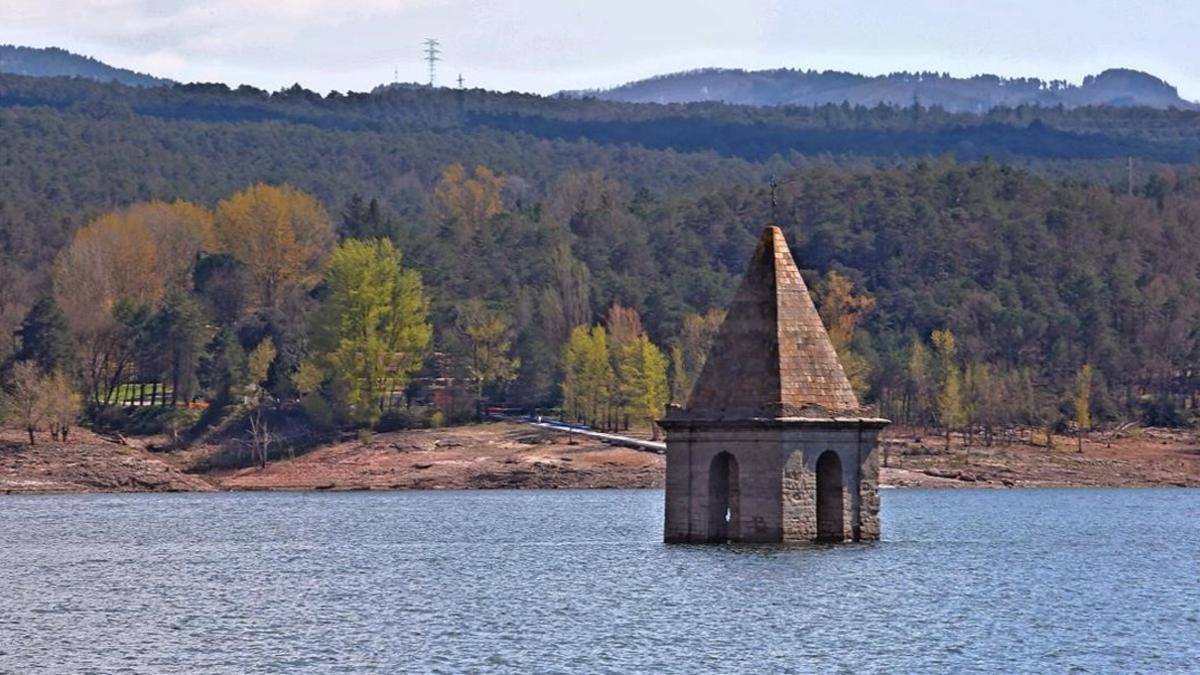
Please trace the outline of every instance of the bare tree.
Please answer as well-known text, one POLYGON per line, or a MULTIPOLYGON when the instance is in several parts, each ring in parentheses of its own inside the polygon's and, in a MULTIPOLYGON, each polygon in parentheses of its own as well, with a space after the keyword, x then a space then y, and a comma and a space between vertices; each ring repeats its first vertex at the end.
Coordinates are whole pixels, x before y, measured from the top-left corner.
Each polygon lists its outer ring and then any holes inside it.
POLYGON ((46 397, 43 391, 43 379, 34 363, 27 361, 20 361, 13 365, 7 392, 8 407, 21 427, 26 430, 31 446, 36 444, 35 432, 40 429, 46 417, 46 397))
POLYGON ((260 468, 265 468, 269 457, 269 453, 272 440, 272 435, 264 417, 262 405, 257 405, 251 413, 249 417, 251 436, 251 447, 254 460, 259 464, 260 468))
POLYGON ((65 443, 68 439, 71 427, 77 422, 79 414, 79 400, 68 379, 63 373, 57 372, 52 375, 43 379, 41 389, 44 400, 45 420, 51 435, 52 439, 65 443))
POLYGON ((277 354, 273 341, 269 337, 262 340, 250 354, 248 360, 248 368, 251 381, 251 389, 249 421, 251 434, 252 453, 261 468, 265 468, 268 460, 272 437, 264 415, 264 410, 270 399, 266 386, 270 366, 277 354))

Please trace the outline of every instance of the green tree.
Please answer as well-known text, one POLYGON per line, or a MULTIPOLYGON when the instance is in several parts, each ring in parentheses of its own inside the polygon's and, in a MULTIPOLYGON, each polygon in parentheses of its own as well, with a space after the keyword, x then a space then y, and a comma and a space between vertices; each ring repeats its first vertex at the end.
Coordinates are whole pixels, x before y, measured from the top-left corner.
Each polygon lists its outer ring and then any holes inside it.
POLYGON ((948 330, 934 330, 931 337, 938 358, 940 385, 937 400, 938 421, 945 431, 945 448, 949 451, 951 431, 962 427, 966 420, 961 387, 961 374, 957 361, 957 348, 954 335, 948 330))
POLYGON ((927 426, 933 416, 933 403, 935 385, 929 352, 922 340, 914 337, 910 346, 907 364, 907 415, 909 423, 927 426))
POLYGON ((608 344, 607 333, 602 326, 587 327, 580 325, 573 328, 564 350, 563 362, 564 378, 562 385, 564 411, 577 420, 595 425, 603 416, 612 399, 614 377, 608 344))
POLYGON ((69 324, 52 296, 44 296, 30 309, 16 332, 21 345, 13 356, 14 361, 30 361, 36 364, 40 371, 44 374, 73 367, 74 347, 69 324))
POLYGON ((630 381, 629 377, 635 377, 638 371, 637 365, 629 362, 641 358, 637 346, 640 339, 645 333, 638 310, 615 303, 609 308, 605 323, 613 372, 617 381, 611 389, 613 397, 610 408, 613 414, 623 419, 610 419, 609 423, 612 427, 629 428, 630 416, 639 417, 636 412, 638 406, 635 400, 642 383, 637 381, 630 381))
POLYGON ((222 327, 208 344, 200 364, 199 377, 200 384, 208 390, 216 403, 224 405, 231 401, 233 390, 247 380, 247 356, 234 331, 228 327, 222 327))
POLYGON ((1078 452, 1083 453, 1083 439, 1091 425, 1091 403, 1093 372, 1090 364, 1084 364, 1079 370, 1076 376, 1074 402, 1075 415, 1077 427, 1077 434, 1078 452))
POLYGON ((418 273, 401 266, 401 254, 389 240, 345 240, 333 251, 325 275, 327 295, 316 317, 314 346, 316 360, 328 378, 334 382, 337 400, 334 405, 348 420, 369 424, 377 422, 393 393, 404 388, 412 374, 419 368, 431 338, 431 328, 428 322, 428 305, 418 273))
POLYGON ((991 445, 996 412, 999 405, 999 381, 994 375, 990 366, 985 363, 972 363, 967 366, 964 376, 963 399, 964 413, 968 435, 968 446, 973 443, 974 431, 978 428, 982 429, 985 444, 991 445))
POLYGON ((157 336, 164 377, 171 385, 170 404, 173 408, 181 402, 186 405, 195 395, 198 389, 198 371, 208 337, 207 324, 201 306, 190 294, 171 292, 167 296, 161 309, 151 321, 153 334, 157 336))
POLYGON ((656 421, 664 414, 669 395, 667 380, 667 359, 644 333, 622 347, 618 376, 625 413, 635 420, 647 423, 650 427, 655 441, 659 436, 659 429, 656 421))
POLYGON ((513 355, 512 330, 505 316, 499 312, 485 308, 479 300, 465 302, 459 309, 457 323, 466 346, 469 375, 475 389, 477 414, 481 414, 484 391, 490 385, 505 384, 514 380, 520 367, 520 359, 513 355))
POLYGON ((396 227, 392 219, 385 215, 377 199, 373 197, 368 201, 358 194, 353 194, 343 209, 340 233, 344 238, 363 239, 387 238, 396 239, 396 227))

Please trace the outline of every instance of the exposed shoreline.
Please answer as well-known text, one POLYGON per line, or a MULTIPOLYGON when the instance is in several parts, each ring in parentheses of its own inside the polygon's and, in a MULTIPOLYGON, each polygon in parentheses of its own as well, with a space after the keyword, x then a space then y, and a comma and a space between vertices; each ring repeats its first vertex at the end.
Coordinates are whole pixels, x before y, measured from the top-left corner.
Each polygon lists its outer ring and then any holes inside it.
MULTIPOLYGON (((265 469, 244 465, 210 469, 221 448, 206 446, 175 452, 153 451, 157 439, 108 439, 81 430, 68 444, 42 442, 30 448, 16 432, 0 432, 0 494, 27 494, 250 491, 453 489, 602 489, 663 487, 664 457, 651 452, 613 446, 511 423, 495 423, 439 429, 385 433, 325 446, 292 458, 270 462, 265 469)), ((1085 441, 1083 453, 1076 452, 1075 439, 1057 438, 1054 450, 1025 443, 966 448, 957 442, 945 453, 943 439, 894 428, 886 434, 881 484, 887 488, 1040 487, 1200 487, 1200 440, 1194 432, 1146 430, 1131 434, 1100 435, 1085 441)))

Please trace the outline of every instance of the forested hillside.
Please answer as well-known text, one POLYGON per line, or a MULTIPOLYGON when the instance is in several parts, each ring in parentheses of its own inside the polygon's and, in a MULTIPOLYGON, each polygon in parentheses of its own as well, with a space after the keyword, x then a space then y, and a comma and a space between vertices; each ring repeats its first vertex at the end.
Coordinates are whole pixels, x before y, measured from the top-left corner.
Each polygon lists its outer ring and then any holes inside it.
POLYGON ((604 90, 571 93, 617 101, 649 103, 677 103, 712 101, 745 105, 818 105, 844 103, 872 107, 880 104, 907 107, 915 101, 957 112, 982 113, 1001 106, 1035 105, 1045 107, 1109 106, 1198 109, 1200 104, 1181 98, 1174 87, 1153 75, 1129 69, 1110 69, 1084 79, 1081 84, 1026 78, 1003 78, 987 74, 962 79, 938 72, 904 72, 867 76, 847 72, 782 69, 756 71, 710 68, 657 76, 604 90))
POLYGON ((144 87, 168 85, 169 80, 126 69, 114 67, 90 57, 80 55, 58 48, 37 48, 9 45, 0 45, 0 73, 40 77, 71 77, 106 82, 118 82, 126 85, 144 87))
POLYGON ((47 373, 67 371, 97 408, 129 400, 177 403, 195 398, 298 401, 321 423, 377 423, 416 372, 469 383, 477 399, 539 407, 563 403, 582 419, 643 418, 668 395, 680 400, 763 225, 782 225, 863 397, 897 418, 959 427, 1066 424, 1087 371, 1088 409, 1101 421, 1143 417, 1158 422, 1183 423, 1200 388, 1194 375, 1200 354, 1200 170, 1200 113, 1143 109, 1002 109, 980 117, 920 108, 745 108, 715 105, 647 106, 393 86, 370 94, 320 96, 297 88, 277 93, 209 86, 138 89, 73 81, 0 77, 0 328, 7 337, 0 359, 41 362, 47 373), (380 318, 356 348, 330 326, 348 329, 359 310, 380 318), (956 407, 944 407, 947 382, 962 379, 956 407))

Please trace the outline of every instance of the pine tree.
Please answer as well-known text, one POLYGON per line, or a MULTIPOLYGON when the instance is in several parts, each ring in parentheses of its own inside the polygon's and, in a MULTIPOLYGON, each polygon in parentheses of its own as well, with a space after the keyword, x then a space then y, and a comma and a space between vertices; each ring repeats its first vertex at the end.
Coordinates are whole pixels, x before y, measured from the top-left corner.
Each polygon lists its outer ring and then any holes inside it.
POLYGON ((45 296, 32 306, 16 332, 17 336, 20 340, 20 347, 13 356, 14 361, 32 361, 43 374, 73 368, 74 347, 70 329, 66 319, 52 296, 45 296))

